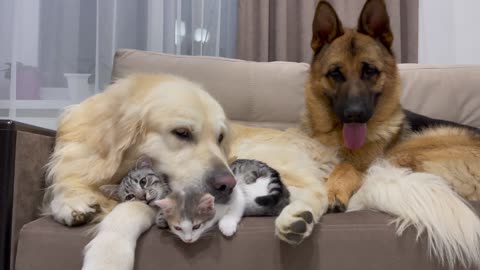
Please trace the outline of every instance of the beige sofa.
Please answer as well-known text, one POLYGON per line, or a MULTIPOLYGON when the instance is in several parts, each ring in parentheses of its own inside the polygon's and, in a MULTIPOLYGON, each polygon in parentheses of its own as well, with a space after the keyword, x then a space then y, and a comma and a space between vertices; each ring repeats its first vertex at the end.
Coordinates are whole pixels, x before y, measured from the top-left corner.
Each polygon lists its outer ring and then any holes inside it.
MULTIPOLYGON (((231 240, 224 239, 219 233, 211 233, 205 238, 194 244, 184 244, 166 231, 153 228, 142 236, 137 247, 136 269, 142 270, 155 269, 225 269, 234 270, 257 269, 336 269, 400 270, 409 269, 443 269, 435 259, 430 258, 423 237, 416 241, 416 232, 411 228, 399 238, 396 234, 394 226, 390 225, 391 217, 377 212, 363 211, 351 213, 325 215, 311 237, 298 247, 292 247, 274 238, 273 218, 244 218, 236 236, 231 240)), ((121 49, 115 56, 113 78, 119 78, 133 72, 166 72, 180 75, 202 84, 224 107, 231 120, 247 124, 285 129, 296 124, 303 106, 303 87, 309 68, 309 64, 280 62, 260 63, 218 58, 164 55, 155 53, 121 49)), ((36 210, 42 195, 40 167, 52 146, 53 140, 50 133, 32 133, 19 128, 14 135, 16 139, 15 156, 10 169, 14 172, 10 204, 12 208, 11 235, 11 266, 18 270, 42 269, 81 269, 82 249, 91 237, 85 234, 89 227, 68 228, 54 222, 48 217, 38 217, 36 210), (33 140, 39 144, 40 152, 32 155, 26 145, 33 140)), ((480 72, 480 66, 430 66, 409 64, 400 66, 404 91, 402 102, 407 109, 432 117, 448 120, 480 128, 480 72)), ((472 203, 475 209, 480 213, 480 203, 472 203)))

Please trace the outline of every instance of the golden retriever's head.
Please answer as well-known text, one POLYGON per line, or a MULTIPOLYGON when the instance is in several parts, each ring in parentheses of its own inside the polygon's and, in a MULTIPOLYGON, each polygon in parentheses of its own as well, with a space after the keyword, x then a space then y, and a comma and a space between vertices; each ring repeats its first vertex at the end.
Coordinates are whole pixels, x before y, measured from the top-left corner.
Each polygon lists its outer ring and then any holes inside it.
POLYGON ((134 142, 129 146, 126 152, 127 159, 133 160, 140 155, 145 154, 152 158, 156 170, 167 175, 171 186, 174 190, 182 188, 187 185, 197 185, 201 187, 205 187, 220 201, 227 199, 236 182, 232 174, 227 161, 227 147, 230 134, 226 116, 221 106, 206 92, 198 85, 177 77, 161 75, 135 75, 129 87, 133 93, 128 94, 122 102, 128 104, 124 108, 130 116, 126 117, 127 121, 133 121, 127 130, 136 129, 134 142))

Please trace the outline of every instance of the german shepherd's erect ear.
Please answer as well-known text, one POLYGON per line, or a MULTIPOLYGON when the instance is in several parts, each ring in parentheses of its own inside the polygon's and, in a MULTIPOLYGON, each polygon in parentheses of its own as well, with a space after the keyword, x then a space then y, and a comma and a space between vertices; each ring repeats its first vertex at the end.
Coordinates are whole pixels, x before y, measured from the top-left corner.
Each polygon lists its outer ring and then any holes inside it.
POLYGON ((312 34, 311 47, 316 55, 326 44, 330 44, 334 39, 344 34, 343 26, 336 13, 332 6, 326 1, 321 1, 317 6, 312 26, 312 34))
POLYGON ((390 52, 393 39, 393 35, 390 26, 389 17, 386 8, 385 2, 382 0, 368 0, 365 4, 362 10, 358 21, 357 32, 370 36, 373 38, 379 40, 390 52))

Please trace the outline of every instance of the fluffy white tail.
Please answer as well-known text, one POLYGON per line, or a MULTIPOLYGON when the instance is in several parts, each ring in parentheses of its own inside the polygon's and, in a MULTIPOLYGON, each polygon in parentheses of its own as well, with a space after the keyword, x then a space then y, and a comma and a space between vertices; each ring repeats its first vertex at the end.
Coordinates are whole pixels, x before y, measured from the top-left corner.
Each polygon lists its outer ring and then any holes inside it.
POLYGON ((84 254, 84 258, 82 270, 132 270, 134 266, 134 259, 136 243, 138 238, 144 232, 153 224, 155 214, 154 210, 145 204, 140 202, 126 202, 118 205, 109 213, 95 229, 97 230, 95 238, 85 247, 84 254))
POLYGON ((386 161, 381 161, 374 164, 368 171, 362 187, 352 198, 349 205, 348 211, 367 209, 382 211, 397 217, 394 222, 397 226, 397 234, 401 235, 407 227, 413 226, 418 230, 417 239, 424 231, 427 236, 430 254, 438 257, 442 264, 447 264, 452 270, 457 263, 465 267, 472 265, 480 266, 480 219, 467 203, 457 194, 452 190, 443 178, 431 174, 413 172, 408 169, 395 167, 386 161))

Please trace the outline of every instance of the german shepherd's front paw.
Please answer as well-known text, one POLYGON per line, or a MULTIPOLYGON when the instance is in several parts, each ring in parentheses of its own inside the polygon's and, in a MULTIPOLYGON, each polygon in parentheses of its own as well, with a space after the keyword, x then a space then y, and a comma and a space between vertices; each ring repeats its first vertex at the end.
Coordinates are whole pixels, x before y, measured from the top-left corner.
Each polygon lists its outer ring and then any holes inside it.
POLYGON ((275 223, 276 230, 275 231, 276 235, 282 240, 292 245, 298 245, 307 237, 312 233, 313 229, 315 223, 312 209, 306 205, 298 201, 295 201, 285 207, 276 220, 275 223))
POLYGON ((337 193, 330 191, 328 193, 329 206, 328 207, 328 213, 341 213, 346 211, 350 196, 346 194, 337 193))
POLYGON ((362 177, 361 173, 356 170, 351 164, 347 163, 344 163, 337 165, 333 171, 328 178, 326 185, 327 189, 328 199, 329 204, 328 211, 330 213, 334 213, 345 212, 351 197, 360 187, 362 183, 362 177))

